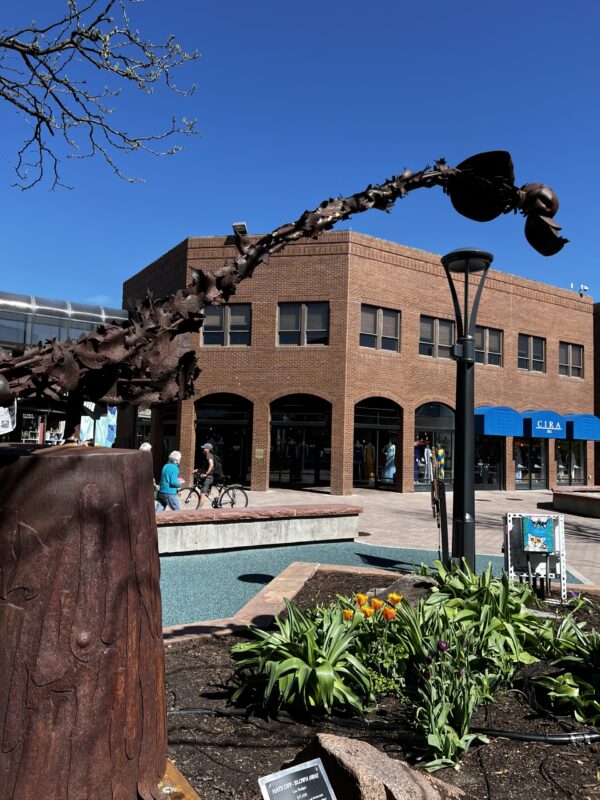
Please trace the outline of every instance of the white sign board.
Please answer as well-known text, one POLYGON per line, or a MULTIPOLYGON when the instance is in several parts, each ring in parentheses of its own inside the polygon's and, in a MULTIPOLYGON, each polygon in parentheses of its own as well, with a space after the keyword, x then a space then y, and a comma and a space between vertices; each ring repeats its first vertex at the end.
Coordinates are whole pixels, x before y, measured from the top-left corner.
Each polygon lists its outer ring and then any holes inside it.
POLYGON ((337 800, 320 758, 317 758, 294 766, 259 779, 259 784, 264 800, 337 800))

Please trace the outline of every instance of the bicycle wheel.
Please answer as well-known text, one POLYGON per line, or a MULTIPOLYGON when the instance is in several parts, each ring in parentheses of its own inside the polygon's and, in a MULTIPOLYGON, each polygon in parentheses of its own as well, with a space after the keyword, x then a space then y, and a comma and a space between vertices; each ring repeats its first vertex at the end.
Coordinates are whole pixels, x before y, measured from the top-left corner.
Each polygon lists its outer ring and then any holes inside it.
POLYGON ((248 506, 248 497, 244 489, 230 487, 228 488, 224 488, 219 498, 219 507, 232 507, 236 506, 242 508, 248 506))
POLYGON ((178 490, 178 495, 180 500, 181 510, 194 510, 198 508, 200 499, 198 492, 194 487, 186 487, 178 490))

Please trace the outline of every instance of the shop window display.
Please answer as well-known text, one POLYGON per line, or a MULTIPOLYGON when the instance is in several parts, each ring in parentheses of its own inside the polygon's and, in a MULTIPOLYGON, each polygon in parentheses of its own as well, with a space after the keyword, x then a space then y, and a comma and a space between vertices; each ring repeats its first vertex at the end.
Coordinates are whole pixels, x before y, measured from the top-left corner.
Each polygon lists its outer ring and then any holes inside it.
POLYGON ((555 454, 557 473, 556 478, 558 485, 584 485, 586 472, 586 442, 579 440, 561 440, 557 439, 555 442, 555 454))
POLYGON ((428 489, 432 478, 436 476, 443 480, 448 484, 452 484, 453 476, 454 432, 454 411, 441 403, 429 403, 418 408, 415 414, 415 424, 414 457, 413 462, 415 490, 428 489))
POLYGON ((548 481, 547 458, 547 440, 540 438, 514 438, 513 443, 513 454, 515 473, 515 489, 522 489, 547 488, 548 481))
POLYGON ((401 430, 402 408, 389 399, 375 397, 363 401, 355 406, 355 420, 353 454, 353 486, 379 489, 394 488, 399 477, 398 466, 401 456, 401 430))

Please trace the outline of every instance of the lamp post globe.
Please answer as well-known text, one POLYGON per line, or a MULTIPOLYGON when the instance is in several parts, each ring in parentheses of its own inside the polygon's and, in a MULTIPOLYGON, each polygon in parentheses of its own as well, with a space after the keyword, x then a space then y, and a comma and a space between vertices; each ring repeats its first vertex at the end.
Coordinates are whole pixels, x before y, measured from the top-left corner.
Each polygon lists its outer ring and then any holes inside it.
POLYGON ((493 255, 486 251, 468 248, 451 251, 441 259, 449 284, 454 307, 457 329, 457 338, 452 350, 452 357, 457 361, 456 392, 453 510, 452 519, 452 557, 458 561, 465 560, 471 570, 475 572, 475 504, 474 481, 474 398, 475 334, 479 304, 485 281, 493 255), (470 301, 471 275, 478 275, 479 279, 471 308, 470 301), (454 277, 462 275, 463 289, 462 307, 454 277))

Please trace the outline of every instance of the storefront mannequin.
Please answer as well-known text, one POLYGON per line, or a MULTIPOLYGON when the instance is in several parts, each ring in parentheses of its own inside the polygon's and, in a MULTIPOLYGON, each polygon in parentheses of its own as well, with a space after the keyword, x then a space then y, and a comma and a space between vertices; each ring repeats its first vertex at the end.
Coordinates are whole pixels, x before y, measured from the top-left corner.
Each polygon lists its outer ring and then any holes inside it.
POLYGON ((387 444, 383 449, 382 452, 385 458, 382 478, 387 481, 392 482, 394 478, 396 470, 395 458, 396 454, 396 449, 395 442, 390 438, 387 444))
POLYGON ((375 466, 376 456, 375 449, 372 443, 370 441, 363 444, 363 456, 365 467, 366 476, 370 486, 375 486, 375 466))
POLYGON ((363 476, 363 443, 357 438, 354 445, 353 456, 355 475, 355 481, 361 481, 363 476))
POLYGON ((433 478, 433 463, 432 465, 433 454, 428 440, 426 440, 423 454, 425 462, 425 473, 424 477, 426 481, 431 481, 433 478))
POLYGON ((445 477, 445 450, 440 445, 436 451, 436 456, 438 475, 439 478, 444 479, 445 477))

